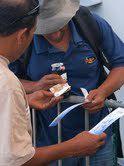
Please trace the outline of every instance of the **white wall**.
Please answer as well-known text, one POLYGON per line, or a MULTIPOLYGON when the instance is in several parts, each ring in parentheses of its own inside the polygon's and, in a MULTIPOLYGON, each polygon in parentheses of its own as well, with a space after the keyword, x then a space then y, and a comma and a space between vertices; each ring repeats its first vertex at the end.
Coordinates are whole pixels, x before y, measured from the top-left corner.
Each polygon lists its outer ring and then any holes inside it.
MULTIPOLYGON (((97 13, 106 19, 113 27, 116 32, 123 41, 124 41, 124 0, 103 0, 103 3, 102 4, 97 6, 98 7, 93 7, 92 11, 96 12, 97 13)), ((82 1, 83 3, 83 0, 82 1)))

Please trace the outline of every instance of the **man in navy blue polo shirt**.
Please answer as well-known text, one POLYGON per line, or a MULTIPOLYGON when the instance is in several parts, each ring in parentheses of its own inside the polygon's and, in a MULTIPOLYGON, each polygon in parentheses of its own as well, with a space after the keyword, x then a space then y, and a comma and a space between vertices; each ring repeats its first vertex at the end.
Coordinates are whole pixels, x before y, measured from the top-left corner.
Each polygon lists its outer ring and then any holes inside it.
MULTIPOLYGON (((100 29, 102 38, 102 42, 101 46, 102 50, 105 54, 110 64, 112 69, 108 77, 100 87, 99 85, 99 81, 101 74, 100 63, 90 45, 85 41, 84 37, 79 35, 78 30, 75 25, 72 19, 79 7, 78 1, 56 0, 45 3, 41 13, 39 21, 40 27, 38 27, 39 32, 34 37, 34 42, 30 59, 29 63, 27 67, 26 74, 30 79, 30 81, 21 80, 27 92, 30 93, 40 89, 48 90, 52 85, 59 83, 60 78, 56 75, 52 74, 52 64, 59 63, 63 63, 65 68, 65 72, 67 72, 68 82, 72 88, 71 92, 76 95, 82 95, 79 90, 81 87, 87 89, 89 93, 88 99, 91 101, 89 104, 85 104, 84 107, 86 109, 91 113, 90 118, 90 125, 91 129, 94 126, 109 113, 108 109, 104 106, 104 102, 107 97, 123 85, 124 81, 124 45, 122 42, 113 31, 110 25, 104 20, 96 15, 93 15, 97 22, 100 29)), ((55 107, 45 111, 37 112, 37 145, 38 147, 57 143, 57 128, 49 128, 49 125, 52 121, 57 115, 57 108, 55 107)), ((79 108, 73 112, 64 119, 62 123, 62 141, 68 140, 77 134, 84 130, 84 112, 83 108, 79 108)), ((106 141, 106 145, 102 148, 91 158, 90 163, 91 166, 101 166, 99 165, 113 166, 115 156, 112 143, 112 132, 110 127, 106 132, 108 133, 108 137, 106 141)), ((78 158, 72 158, 63 160, 63 166, 78 166, 79 162, 83 166, 85 165, 85 161, 78 158)), ((71 105, 68 103, 62 105, 62 111, 71 105)), ((57 166, 57 163, 53 163, 53 166, 57 166)), ((17 63, 12 65, 17 67, 17 63)))

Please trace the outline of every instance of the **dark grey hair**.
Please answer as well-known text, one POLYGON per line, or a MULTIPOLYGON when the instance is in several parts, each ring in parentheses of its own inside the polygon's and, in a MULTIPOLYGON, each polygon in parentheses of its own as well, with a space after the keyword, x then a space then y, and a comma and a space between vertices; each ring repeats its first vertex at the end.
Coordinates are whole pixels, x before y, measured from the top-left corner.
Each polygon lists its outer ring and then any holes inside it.
POLYGON ((0 0, 0 35, 3 36, 8 36, 14 33, 19 30, 24 28, 28 28, 30 29, 35 25, 36 21, 36 19, 37 15, 32 15, 19 20, 17 19, 23 17, 25 15, 30 11, 35 8, 39 4, 38 0, 0 0), (17 20, 19 21, 16 21, 17 20))

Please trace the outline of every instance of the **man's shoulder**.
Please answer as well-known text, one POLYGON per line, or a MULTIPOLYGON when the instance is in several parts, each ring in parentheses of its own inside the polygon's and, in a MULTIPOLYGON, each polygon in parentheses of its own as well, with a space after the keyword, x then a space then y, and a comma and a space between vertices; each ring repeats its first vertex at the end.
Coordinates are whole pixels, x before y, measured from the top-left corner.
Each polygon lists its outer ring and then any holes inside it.
POLYGON ((100 24, 106 24, 107 22, 104 18, 97 14, 98 13, 93 12, 86 7, 82 6, 81 6, 75 16, 79 16, 83 18, 83 16, 86 21, 86 17, 88 19, 89 18, 90 19, 94 19, 100 24))
POLYGON ((98 26, 101 28, 99 29, 110 28, 110 25, 106 19, 100 16, 95 13, 92 13, 93 18, 95 19, 98 24, 98 26))
POLYGON ((1 91, 14 90, 12 91, 16 90, 20 90, 21 86, 20 87, 20 83, 18 79, 14 74, 14 73, 9 70, 8 68, 1 66, 0 75, 0 91, 3 92, 1 91))

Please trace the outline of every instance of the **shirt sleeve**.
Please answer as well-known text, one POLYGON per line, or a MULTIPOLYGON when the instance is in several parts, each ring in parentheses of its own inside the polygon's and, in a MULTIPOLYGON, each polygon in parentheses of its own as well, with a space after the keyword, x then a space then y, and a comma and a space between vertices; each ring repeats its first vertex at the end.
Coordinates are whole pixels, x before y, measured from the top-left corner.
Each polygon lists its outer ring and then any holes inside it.
POLYGON ((25 69, 26 71, 24 64, 24 60, 25 54, 23 55, 17 60, 9 64, 9 68, 17 77, 21 79, 25 78, 26 73, 25 69))
POLYGON ((93 15, 97 22, 99 26, 101 32, 102 40, 101 46, 102 50, 110 64, 111 68, 119 67, 123 67, 124 65, 124 44, 120 39, 115 33, 110 25, 103 19, 102 18, 95 14, 93 14, 93 15))
POLYGON ((28 161, 33 157, 35 153, 35 149, 32 146, 31 128, 30 123, 30 119, 28 115, 29 113, 26 109, 26 103, 22 92, 21 91, 14 91, 14 92, 10 90, 11 91, 4 91, 4 93, 0 93, 1 98, 0 103, 1 110, 0 111, 0 127, 1 125, 0 132, 0 166, 8 166, 8 162, 10 166, 17 166, 22 165, 28 161))

